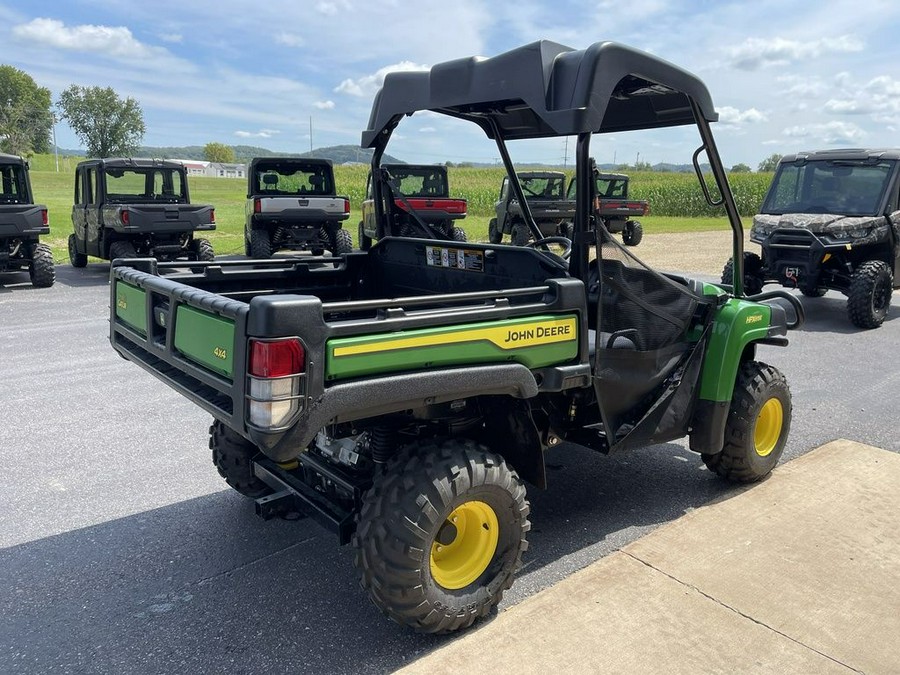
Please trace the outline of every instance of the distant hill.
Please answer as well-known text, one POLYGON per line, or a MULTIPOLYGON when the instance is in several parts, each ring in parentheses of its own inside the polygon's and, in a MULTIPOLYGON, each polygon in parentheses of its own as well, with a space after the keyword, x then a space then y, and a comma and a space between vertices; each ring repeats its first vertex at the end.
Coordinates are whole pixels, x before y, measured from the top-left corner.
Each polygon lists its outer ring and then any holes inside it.
MULTIPOLYGON (((255 157, 283 156, 288 157, 308 157, 329 159, 336 164, 353 163, 369 164, 373 153, 372 149, 365 149, 351 145, 342 145, 320 148, 311 152, 301 153, 290 153, 270 150, 262 147, 243 145, 230 146, 234 150, 236 162, 248 162, 255 157)), ((150 157, 172 159, 188 159, 201 160, 204 156, 204 146, 193 145, 176 147, 154 146, 141 146, 135 156, 139 157, 150 157)), ((85 156, 84 150, 78 150, 60 148, 60 154, 71 156, 85 156)), ((383 162, 392 163, 403 163, 402 161, 385 153, 383 162)))
MULTIPOLYGON (((354 163, 369 164, 373 150, 351 145, 341 145, 326 147, 303 153, 289 153, 271 150, 257 146, 241 145, 230 146, 235 151, 236 162, 248 162, 255 157, 281 156, 290 157, 309 157, 329 159, 336 164, 354 163)), ((192 146, 166 147, 142 146, 135 156, 174 159, 203 159, 205 146, 193 145, 192 146)), ((689 164, 658 163, 652 166, 650 170, 660 172, 693 172, 693 166, 689 164)), ((632 167, 607 163, 597 165, 601 171, 630 171, 632 167)), ((521 163, 518 168, 525 169, 535 166, 557 169, 572 169, 574 165, 552 165, 521 163)), ((85 156, 84 150, 60 149, 60 155, 85 156)), ((458 164, 462 166, 493 167, 497 164, 475 162, 458 164)), ((383 158, 383 163, 406 163, 386 153, 383 158)), ((708 164, 702 164, 701 169, 707 173, 710 169, 708 164)))

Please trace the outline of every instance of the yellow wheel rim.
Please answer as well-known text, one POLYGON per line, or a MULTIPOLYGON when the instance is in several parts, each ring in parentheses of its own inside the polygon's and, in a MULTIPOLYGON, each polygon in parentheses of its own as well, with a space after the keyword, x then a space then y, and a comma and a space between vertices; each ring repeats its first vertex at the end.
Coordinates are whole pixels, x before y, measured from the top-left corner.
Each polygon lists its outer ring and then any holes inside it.
POLYGON ((762 407, 756 421, 754 436, 755 451, 760 456, 764 457, 769 455, 775 448, 779 440, 782 430, 784 413, 781 401, 776 398, 770 398, 762 407))
POLYGON ((430 568, 433 579, 441 586, 450 590, 461 589, 475 581, 487 568, 495 554, 499 538, 499 527, 496 512, 487 504, 480 501, 469 501, 455 508, 440 529, 432 545, 430 557, 430 568))

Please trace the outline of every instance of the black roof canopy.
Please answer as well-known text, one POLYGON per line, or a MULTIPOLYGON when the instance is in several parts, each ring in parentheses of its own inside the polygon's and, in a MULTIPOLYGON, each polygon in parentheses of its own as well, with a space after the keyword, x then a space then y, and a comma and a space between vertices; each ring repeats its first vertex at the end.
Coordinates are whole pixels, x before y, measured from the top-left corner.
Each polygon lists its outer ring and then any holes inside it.
POLYGON ((495 135, 488 120, 495 119, 501 137, 508 140, 665 127, 695 123, 689 99, 695 101, 706 121, 716 121, 718 117, 706 86, 694 75, 664 60, 641 51, 614 42, 600 42, 580 51, 549 41, 537 41, 490 58, 470 57, 437 64, 426 72, 389 72, 374 101, 368 126, 362 135, 362 147, 374 147, 380 134, 391 127, 404 115, 423 110, 430 110, 470 120, 479 124, 492 139, 495 135))

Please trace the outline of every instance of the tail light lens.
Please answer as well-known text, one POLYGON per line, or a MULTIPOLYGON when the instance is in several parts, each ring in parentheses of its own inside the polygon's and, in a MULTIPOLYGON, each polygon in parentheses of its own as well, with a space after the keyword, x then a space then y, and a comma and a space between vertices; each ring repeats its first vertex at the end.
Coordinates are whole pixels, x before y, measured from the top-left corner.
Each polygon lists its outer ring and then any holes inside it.
POLYGON ((350 203, 349 199, 345 199, 343 200, 344 204, 343 211, 346 215, 350 213, 350 203))
POLYGON ((261 205, 261 200, 257 197, 254 201, 253 208, 253 212, 256 214, 261 213, 262 210, 261 205))
POLYGON ((216 224, 216 219, 215 210, 213 207, 210 212, 210 223, 212 224, 216 224))
POLYGON ((302 410, 305 393, 306 352, 302 343, 296 338, 273 340, 250 339, 249 344, 249 360, 248 369, 249 391, 249 422, 255 426, 262 428, 276 428, 286 425, 290 418, 302 410))
POLYGON ((48 211, 46 208, 41 211, 42 215, 42 222, 44 226, 48 226, 49 224, 48 211))
POLYGON ((123 225, 129 225, 130 221, 130 213, 127 209, 123 209, 120 213, 120 217, 123 225))

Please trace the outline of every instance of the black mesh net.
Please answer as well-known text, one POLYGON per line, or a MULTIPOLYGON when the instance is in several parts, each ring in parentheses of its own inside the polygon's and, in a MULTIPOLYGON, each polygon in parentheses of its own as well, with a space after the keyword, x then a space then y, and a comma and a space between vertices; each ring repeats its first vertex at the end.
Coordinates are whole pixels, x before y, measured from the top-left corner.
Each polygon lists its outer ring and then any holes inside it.
MULTIPOLYGON (((602 242, 599 255, 600 269, 600 285, 599 331, 608 335, 623 335, 630 339, 638 351, 652 351, 685 341, 685 334, 691 324, 698 306, 702 299, 693 293, 690 288, 652 270, 622 247, 604 229, 599 228, 602 242)), ((592 275, 596 283, 598 261, 591 261, 592 275)))

